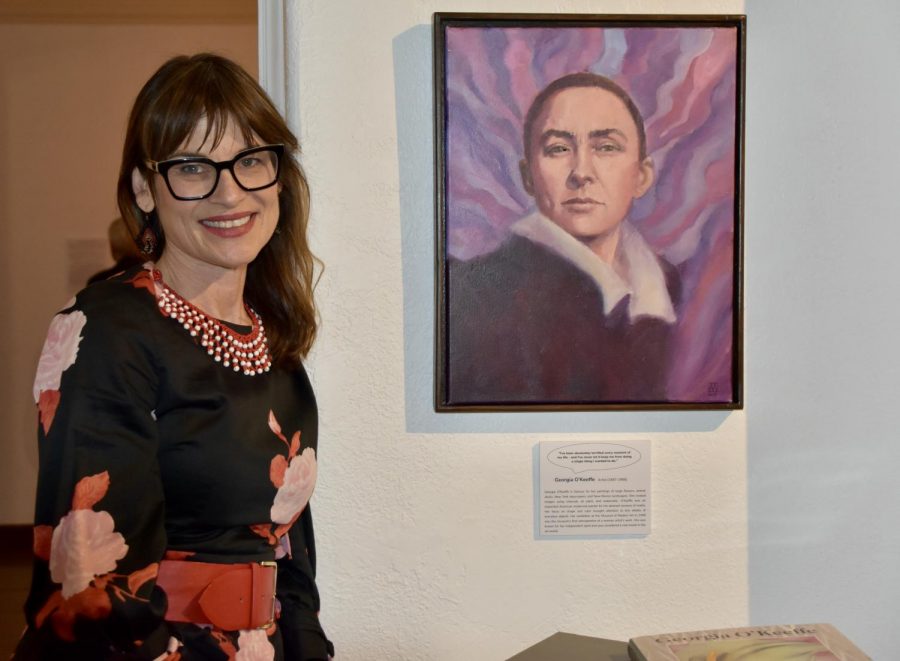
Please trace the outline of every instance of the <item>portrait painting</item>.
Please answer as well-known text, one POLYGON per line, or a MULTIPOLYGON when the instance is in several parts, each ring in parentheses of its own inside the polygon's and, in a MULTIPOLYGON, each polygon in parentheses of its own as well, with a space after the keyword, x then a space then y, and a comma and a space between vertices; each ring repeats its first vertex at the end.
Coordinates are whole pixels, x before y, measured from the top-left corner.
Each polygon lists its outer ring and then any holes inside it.
POLYGON ((437 249, 435 407, 437 411, 518 410, 730 409, 742 407, 742 225, 744 16, 637 16, 438 14, 434 20, 437 249))

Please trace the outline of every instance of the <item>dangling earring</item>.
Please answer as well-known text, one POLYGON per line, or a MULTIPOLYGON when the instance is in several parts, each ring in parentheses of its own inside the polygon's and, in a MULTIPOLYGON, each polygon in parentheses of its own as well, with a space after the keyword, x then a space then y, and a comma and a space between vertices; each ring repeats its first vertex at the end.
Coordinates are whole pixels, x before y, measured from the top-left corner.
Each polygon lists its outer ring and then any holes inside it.
POLYGON ((149 256, 153 255, 156 250, 157 237, 151 228, 148 221, 140 237, 141 252, 145 255, 149 256))

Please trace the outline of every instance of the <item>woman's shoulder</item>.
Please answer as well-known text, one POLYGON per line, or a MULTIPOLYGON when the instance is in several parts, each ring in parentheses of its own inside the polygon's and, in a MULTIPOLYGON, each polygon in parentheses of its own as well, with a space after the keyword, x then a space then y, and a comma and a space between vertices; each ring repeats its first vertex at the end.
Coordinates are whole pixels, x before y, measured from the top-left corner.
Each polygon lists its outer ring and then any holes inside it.
POLYGON ((149 291, 141 282, 151 274, 147 271, 134 270, 108 280, 91 284, 77 294, 53 316, 49 324, 37 370, 34 388, 35 401, 39 402, 44 391, 59 391, 62 377, 84 384, 95 383, 105 375, 124 371, 152 375, 156 362, 157 344, 154 317, 164 321, 163 315, 159 314, 151 282, 149 291))
POLYGON ((157 307, 156 287, 149 264, 136 266, 103 280, 92 283, 80 291, 67 306, 85 312, 91 311, 97 313, 128 317, 157 307))
POLYGON ((49 335, 54 335, 54 328, 61 325, 67 327, 74 324, 83 329, 86 338, 92 338, 91 344, 117 344, 123 341, 131 343, 134 337, 148 338, 154 333, 152 329, 156 319, 164 320, 163 316, 159 313, 152 274, 146 267, 135 267, 105 280, 93 283, 84 288, 59 309, 51 321, 49 335))

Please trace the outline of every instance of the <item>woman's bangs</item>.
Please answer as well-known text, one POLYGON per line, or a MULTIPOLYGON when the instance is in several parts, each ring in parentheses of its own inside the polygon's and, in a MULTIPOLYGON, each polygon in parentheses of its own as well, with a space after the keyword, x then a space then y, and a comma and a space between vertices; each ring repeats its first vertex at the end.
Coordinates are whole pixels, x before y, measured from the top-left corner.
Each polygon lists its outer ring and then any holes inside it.
POLYGON ((238 94, 226 94, 226 89, 239 89, 239 87, 226 85, 226 81, 196 81, 197 85, 182 85, 181 90, 190 89, 191 94, 181 93, 167 103, 161 103, 161 112, 155 124, 163 131, 158 140, 154 142, 164 153, 154 157, 164 159, 175 152, 194 135, 195 130, 203 122, 205 126, 201 144, 213 149, 220 143, 232 122, 236 125, 246 143, 250 145, 259 140, 253 127, 255 123, 250 104, 238 94))

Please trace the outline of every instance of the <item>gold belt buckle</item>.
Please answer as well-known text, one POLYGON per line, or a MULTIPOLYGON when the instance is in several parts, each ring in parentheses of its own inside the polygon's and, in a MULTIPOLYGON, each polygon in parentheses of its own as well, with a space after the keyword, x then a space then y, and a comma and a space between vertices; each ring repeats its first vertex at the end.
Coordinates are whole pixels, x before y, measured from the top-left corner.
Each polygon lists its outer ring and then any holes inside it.
POLYGON ((276 609, 277 570, 277 562, 273 561, 261 561, 255 564, 257 564, 262 567, 271 567, 275 570, 272 572, 273 580, 272 578, 271 603, 271 611, 269 621, 261 626, 256 627, 256 629, 267 629, 274 625, 275 621, 276 609))

